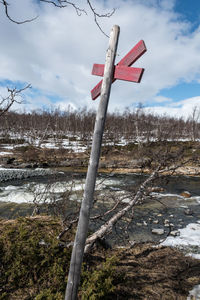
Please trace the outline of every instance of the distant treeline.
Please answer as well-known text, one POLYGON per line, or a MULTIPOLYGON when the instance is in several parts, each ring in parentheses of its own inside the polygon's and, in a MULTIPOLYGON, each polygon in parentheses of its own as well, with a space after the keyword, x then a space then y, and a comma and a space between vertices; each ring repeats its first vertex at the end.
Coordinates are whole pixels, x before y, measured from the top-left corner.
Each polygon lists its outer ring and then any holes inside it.
MULTIPOLYGON (((187 119, 171 117, 166 115, 159 116, 152 113, 148 113, 141 107, 133 110, 126 109, 122 114, 118 112, 108 113, 105 128, 106 139, 116 143, 123 139, 127 141, 138 142, 142 142, 185 139, 190 140, 196 140, 200 137, 199 130, 200 129, 199 118, 200 114, 198 109, 194 107, 192 115, 187 119)), ((85 108, 77 110, 73 110, 69 108, 67 111, 62 111, 58 109, 49 111, 45 110, 33 111, 30 113, 25 112, 21 113, 10 111, 1 116, 0 121, 1 135, 8 136, 11 134, 18 134, 19 137, 22 137, 29 132, 34 132, 34 135, 39 137, 42 136, 46 138, 56 135, 59 138, 71 135, 75 135, 84 140, 90 140, 93 132, 96 114, 94 110, 89 110, 85 108)))

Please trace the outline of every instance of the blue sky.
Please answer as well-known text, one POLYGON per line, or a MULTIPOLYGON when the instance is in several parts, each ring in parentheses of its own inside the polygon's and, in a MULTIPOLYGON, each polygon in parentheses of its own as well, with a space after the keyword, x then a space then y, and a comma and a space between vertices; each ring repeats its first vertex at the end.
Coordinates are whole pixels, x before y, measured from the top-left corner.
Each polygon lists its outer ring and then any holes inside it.
MULTIPOLYGON (((192 0, 194 1, 186 0, 177 0, 174 7, 174 11, 180 14, 180 19, 181 19, 190 23, 191 25, 191 34, 196 29, 197 29, 200 24, 200 1, 198 0, 192 0)), ((197 81, 193 81, 189 83, 185 82, 182 82, 172 87, 173 88, 162 89, 160 94, 166 97, 173 98, 174 102, 176 102, 184 99, 193 97, 200 96, 200 83, 196 82, 197 81)))
MULTIPOLYGON (((18 1, 12 0, 10 7, 10 14, 18 20, 39 16, 34 22, 18 26, 8 21, 2 9, 0 13, 1 24, 0 29, 1 46, 0 53, 0 94, 5 96, 7 92, 6 87, 17 86, 21 87, 29 82, 33 88, 23 93, 27 103, 19 106, 15 106, 14 109, 25 109, 54 108, 67 109, 69 105, 75 109, 84 106, 97 109, 99 99, 92 101, 90 95, 90 90, 99 82, 99 77, 92 76, 91 72, 93 63, 104 63, 108 40, 99 30, 95 23, 85 0, 80 1, 80 5, 87 11, 88 15, 77 16, 73 8, 58 9, 48 4, 39 6, 37 0, 20 0, 20 6, 18 1)), ((128 82, 116 81, 112 88, 109 106, 110 111, 118 110, 122 111, 127 107, 134 109, 141 102, 147 111, 151 110, 155 113, 189 117, 195 106, 200 106, 200 0, 120 0, 100 1, 94 0, 93 3, 97 11, 102 13, 109 12, 114 6, 117 10, 112 17, 99 20, 103 30, 108 34, 114 24, 118 24, 120 28, 120 35, 116 63, 140 40, 144 39, 148 50, 133 66, 146 68, 141 84, 137 84, 128 82)))
POLYGON ((175 11, 181 14, 181 18, 188 21, 192 23, 193 27, 194 28, 199 26, 200 20, 200 1, 196 0, 177 0, 175 4, 174 9, 175 11))

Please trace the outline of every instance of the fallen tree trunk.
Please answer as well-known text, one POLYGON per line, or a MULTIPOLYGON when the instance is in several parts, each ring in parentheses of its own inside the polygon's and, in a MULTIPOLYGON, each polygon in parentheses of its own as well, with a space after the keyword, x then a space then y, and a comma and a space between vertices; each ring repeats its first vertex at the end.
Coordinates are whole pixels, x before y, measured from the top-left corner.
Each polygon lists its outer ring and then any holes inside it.
POLYGON ((143 195, 146 188, 148 184, 154 180, 158 175, 159 171, 159 166, 142 184, 133 198, 127 205, 127 206, 122 209, 113 216, 104 224, 100 227, 101 228, 87 238, 85 247, 84 252, 85 254, 90 252, 90 251, 92 247, 98 239, 101 239, 107 235, 112 232, 112 228, 127 212, 131 210, 133 206, 137 204, 143 195))

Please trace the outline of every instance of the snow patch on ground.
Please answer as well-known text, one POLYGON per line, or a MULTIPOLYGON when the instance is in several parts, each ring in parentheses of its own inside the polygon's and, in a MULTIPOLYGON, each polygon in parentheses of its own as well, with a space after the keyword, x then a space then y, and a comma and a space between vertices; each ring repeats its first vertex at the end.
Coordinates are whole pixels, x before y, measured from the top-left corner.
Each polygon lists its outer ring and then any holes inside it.
POLYGON ((187 299, 188 300, 200 300, 200 285, 195 285, 197 286, 193 286, 195 287, 190 291, 188 296, 187 299))
MULTIPOLYGON (((186 256, 191 256, 196 259, 200 259, 200 221, 197 221, 197 223, 193 223, 189 224, 184 228, 179 230, 180 234, 180 236, 172 237, 171 236, 166 239, 162 244, 164 246, 169 246, 178 248, 188 252, 186 256)), ((187 300, 191 300, 195 299, 196 300, 200 300, 200 285, 196 285, 189 293, 187 300)))
POLYGON ((190 223, 192 224, 188 224, 185 228, 179 230, 180 234, 180 236, 174 237, 168 237, 162 244, 162 245, 167 246, 177 247, 184 246, 199 246, 200 248, 200 224, 198 223, 190 223))
POLYGON ((0 156, 9 155, 12 153, 10 152, 0 152, 0 156))
POLYGON ((14 148, 14 146, 12 145, 6 145, 8 146, 4 146, 3 148, 13 150, 14 148))

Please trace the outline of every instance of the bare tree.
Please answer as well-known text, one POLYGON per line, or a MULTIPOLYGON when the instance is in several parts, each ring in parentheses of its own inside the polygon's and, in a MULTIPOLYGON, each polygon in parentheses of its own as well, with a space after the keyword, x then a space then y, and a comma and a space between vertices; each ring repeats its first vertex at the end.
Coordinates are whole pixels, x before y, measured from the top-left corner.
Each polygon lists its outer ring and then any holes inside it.
POLYGON ((7 112, 14 103, 18 103, 18 104, 22 103, 23 97, 22 92, 32 87, 31 86, 29 83, 28 85, 23 88, 19 89, 15 88, 7 88, 8 94, 8 96, 4 97, 0 96, 1 97, 0 106, 0 117, 7 112))
POLYGON ((191 126, 192 140, 195 141, 196 141, 198 134, 198 124, 200 116, 200 108, 196 106, 194 106, 192 112, 191 116, 189 118, 190 123, 191 121, 191 126))
MULTIPOLYGON (((185 140, 192 140, 198 138, 199 120, 198 108, 194 115, 186 120, 182 118, 173 118, 166 115, 162 116, 158 116, 140 111, 140 117, 137 117, 136 110, 132 111, 126 110, 122 113, 116 112, 112 113, 108 113, 105 128, 105 134, 104 145, 118 145, 121 141, 126 142, 127 145, 131 143, 136 143, 138 139, 142 139, 144 147, 152 142, 157 142, 185 140), (135 120, 138 120, 137 125, 138 129, 136 130, 135 120)), ((63 137, 75 139, 77 136, 84 145, 91 145, 91 138, 94 126, 95 118, 95 111, 84 108, 80 108, 76 110, 69 109, 65 111, 57 109, 48 110, 46 109, 34 111, 30 113, 25 112, 21 113, 6 110, 6 107, 10 108, 8 104, 8 96, 1 99, 2 104, 0 108, 1 113, 3 104, 6 111, 6 123, 4 118, 0 118, 0 127, 4 132, 8 130, 17 133, 21 133, 21 138, 25 135, 29 135, 35 132, 35 137, 40 138, 41 142, 45 138, 54 138, 58 141, 62 139, 63 137)), ((16 89, 12 91, 16 93, 16 89)), ((19 103, 19 98, 17 99, 19 103)))

